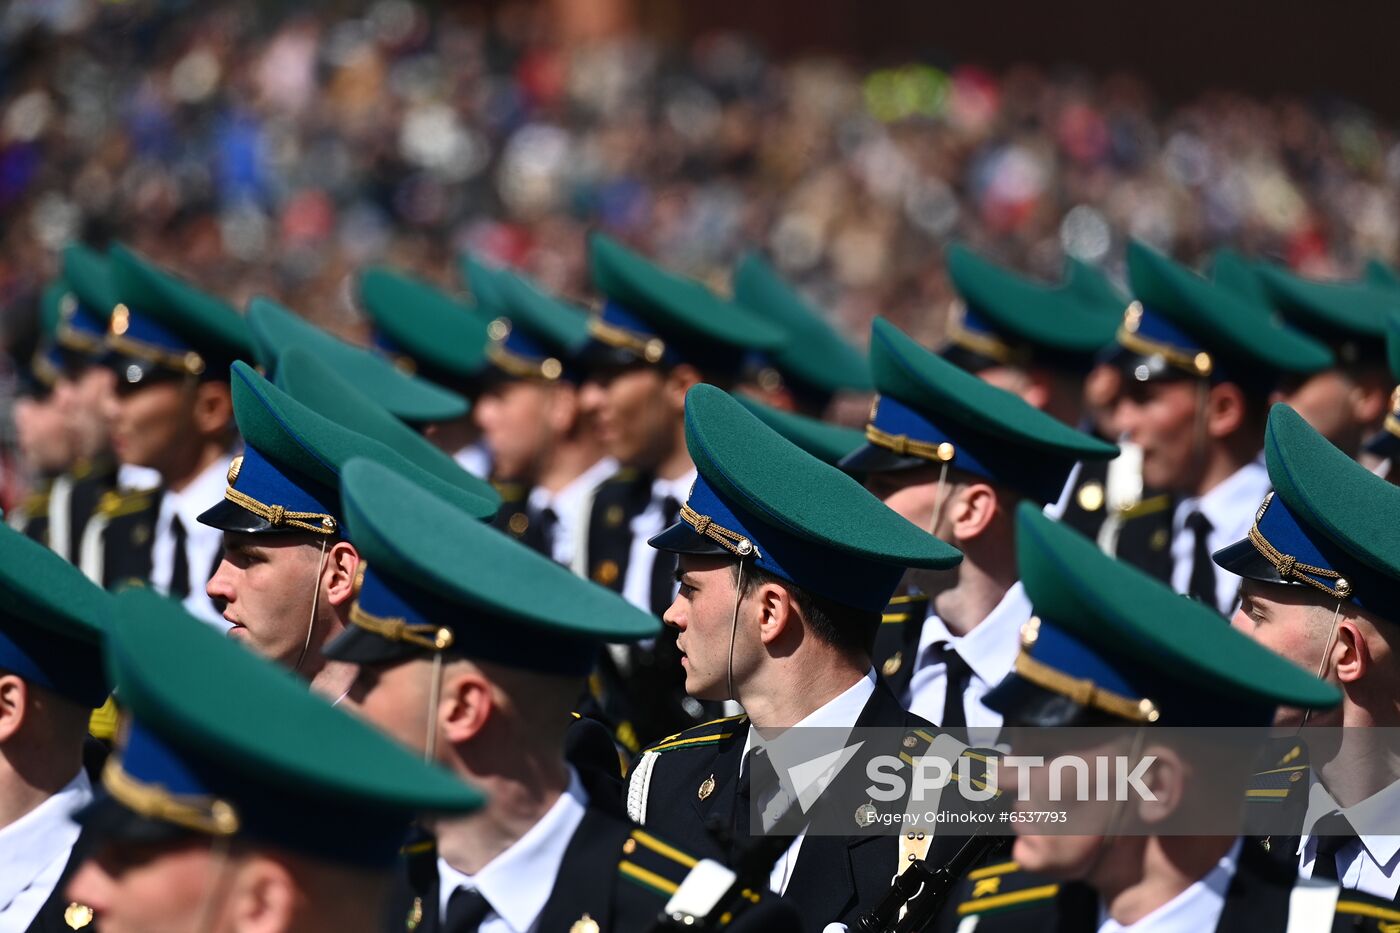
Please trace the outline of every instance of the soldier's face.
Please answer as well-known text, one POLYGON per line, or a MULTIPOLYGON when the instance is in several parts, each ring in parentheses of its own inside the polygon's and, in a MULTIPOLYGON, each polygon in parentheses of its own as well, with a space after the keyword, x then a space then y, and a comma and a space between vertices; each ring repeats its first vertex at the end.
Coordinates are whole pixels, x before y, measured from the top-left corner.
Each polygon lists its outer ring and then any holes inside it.
POLYGON ((1171 490, 1192 490, 1202 457, 1197 449, 1203 438, 1198 437, 1198 385, 1189 379, 1143 383, 1125 379, 1124 391, 1119 397, 1115 421, 1128 439, 1143 449, 1143 482, 1149 487, 1171 490))
POLYGON ((163 472, 178 460, 180 451, 196 437, 194 418, 194 394, 190 385, 182 381, 169 380, 157 382, 114 395, 109 410, 109 419, 114 453, 121 462, 148 467, 163 472))
POLYGON ((1360 390, 1356 382, 1340 369, 1329 369, 1311 376, 1274 394, 1273 400, 1284 402, 1292 407, 1318 432, 1348 453, 1352 453, 1359 447, 1366 425, 1357 422, 1355 408, 1360 390))
POLYGON ((342 703, 397 741, 420 754, 425 752, 430 715, 436 718, 437 703, 429 710, 432 662, 420 658, 383 664, 363 664, 354 683, 342 703))
MULTIPOLYGON (((676 598, 663 616, 663 622, 678 629, 677 645, 682 654, 686 694, 699 699, 720 700, 729 699, 729 649, 737 595, 737 585, 732 559, 679 555, 677 570, 679 585, 676 598)), ((734 639, 734 679, 736 687, 742 683, 752 667, 755 652, 751 626, 745 624, 742 609, 734 639)))
POLYGON ((682 407, 678 408, 675 401, 676 393, 666 391, 668 381, 660 371, 649 367, 636 367, 593 374, 581 391, 584 409, 591 417, 599 441, 607 453, 626 465, 649 467, 654 465, 677 436, 677 426, 683 416, 683 391, 680 395, 682 407))
POLYGON ((182 933, 199 929, 214 931, 229 929, 225 923, 216 922, 200 927, 217 874, 208 840, 194 838, 154 844, 103 843, 69 880, 66 897, 95 911, 95 927, 111 933, 182 933))
POLYGON ((73 433, 79 456, 91 458, 104 452, 110 443, 109 428, 106 415, 110 405, 115 384, 115 373, 107 366, 89 365, 71 377, 61 377, 55 388, 55 392, 73 433))
MULTIPOLYGON (((228 636, 241 641, 250 649, 289 668, 296 665, 305 647, 308 656, 320 659, 319 647, 328 634, 323 628, 306 648, 313 604, 326 605, 320 543, 311 541, 311 535, 282 535, 264 536, 225 532, 223 557, 206 590, 216 605, 223 605, 223 617, 232 626, 228 636)), ((303 663, 301 673, 308 673, 307 665, 303 663)))
POLYGON ((884 472, 875 472, 868 475, 865 482, 866 488, 888 507, 910 522, 944 540, 948 540, 952 537, 947 527, 947 514, 940 514, 939 528, 933 527, 935 515, 941 497, 945 504, 956 494, 959 485, 952 481, 945 481, 940 494, 938 479, 940 472, 939 468, 931 466, 884 472))
POLYGON ((511 380, 494 384, 479 396, 473 410, 484 439, 492 452, 495 475, 501 480, 533 480, 541 462, 554 444, 556 423, 554 405, 557 391, 573 391, 531 380, 511 380))
MULTIPOLYGON (((1234 628, 1309 672, 1316 672, 1328 647, 1333 611, 1331 607, 1320 606, 1305 587, 1244 580, 1241 587, 1241 604, 1230 621, 1234 628)), ((1275 716, 1276 725, 1302 725, 1305 713, 1301 709, 1280 707, 1275 716)), ((1315 725, 1326 724, 1331 712, 1308 716, 1308 723, 1315 725)))
POLYGON ((56 400, 56 394, 42 399, 24 397, 17 400, 14 407, 14 416, 20 453, 27 465, 41 474, 52 475, 63 471, 71 465, 74 457, 74 438, 56 400))

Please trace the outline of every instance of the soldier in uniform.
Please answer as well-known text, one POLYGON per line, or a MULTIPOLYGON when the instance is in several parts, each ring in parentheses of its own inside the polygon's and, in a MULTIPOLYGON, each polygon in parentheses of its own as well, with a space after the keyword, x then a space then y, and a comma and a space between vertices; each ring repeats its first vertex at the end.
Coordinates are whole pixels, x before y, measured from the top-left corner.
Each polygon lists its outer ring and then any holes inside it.
MULTIPOLYGON (((474 307, 423 281, 392 270, 382 268, 368 270, 360 276, 359 300, 371 323, 371 342, 374 348, 400 368, 471 401, 480 390, 479 379, 486 367, 487 325, 490 319, 483 308, 491 305, 480 276, 471 276, 470 284, 477 301, 474 307)), ((473 418, 466 413, 454 417, 419 421, 416 426, 432 441, 453 456, 465 469, 483 478, 490 476, 491 460, 473 418)))
MULTIPOLYGON (((1339 699, 1336 689, 1230 629, 1209 608, 1185 600, 1142 573, 1102 554, 1084 539, 1024 503, 1018 511, 1020 572, 1038 620, 1026 629, 1014 672, 986 698, 1014 726, 1119 726, 1125 730, 1118 739, 1088 732, 1079 752, 1120 754, 1131 744, 1130 761, 1152 756, 1154 763, 1143 779, 1153 799, 1133 798, 1092 811, 1076 799, 1073 813, 1116 831, 1091 835, 1040 835, 1032 823, 1018 822, 1012 861, 973 870, 950 902, 941 929, 963 933, 1034 929, 1048 933, 1126 929, 1137 931, 1268 931, 1386 929, 1400 914, 1363 896, 1341 895, 1336 884, 1310 881, 1278 865, 1223 824, 1217 835, 1191 835, 1192 814, 1239 815, 1250 757, 1237 747, 1185 746, 1172 726, 1267 726, 1279 706, 1330 709, 1339 699)), ((1012 751, 1026 755, 1037 734, 1029 729, 1011 738, 1012 751)), ((1061 731, 1053 754, 1076 750, 1061 731)), ((1034 790, 1025 806, 1038 805, 1034 790)))
MULTIPOLYGON (((1013 394, 1072 428, 1095 432, 1086 405, 1086 384, 1099 352, 1112 344, 1114 331, 1128 302, 1097 271, 1073 259, 1067 261, 1065 281, 1056 287, 1034 282, 997 266, 956 242, 946 250, 948 276, 959 296, 950 313, 944 358, 1013 394)), ((1094 538, 1109 512, 1109 490, 1127 479, 1129 490, 1141 477, 1109 478, 1109 460, 1095 459, 1074 469, 1047 512, 1094 538)), ((1116 469, 1132 471, 1131 460, 1123 460, 1116 469)))
POLYGON ((738 388, 776 408, 815 418, 824 416, 838 392, 871 392, 871 380, 866 360, 756 252, 742 257, 733 274, 734 300, 782 329, 787 337, 776 349, 753 352, 746 363, 745 375, 738 388))
POLYGON ((101 775, 107 793, 79 815, 95 846, 68 886, 69 896, 94 912, 98 926, 111 933, 254 928, 282 933, 329 929, 367 933, 377 929, 393 866, 409 822, 417 812, 467 813, 483 804, 480 792, 423 762, 370 727, 307 691, 301 682, 195 621, 179 606, 148 590, 132 589, 117 596, 108 643, 108 665, 125 709, 119 745, 101 775))
POLYGON ((626 821, 614 784, 568 762, 564 752, 570 712, 602 642, 631 640, 654 634, 657 620, 527 548, 383 466, 356 459, 342 473, 342 494, 349 531, 368 563, 347 631, 326 650, 331 659, 361 664, 361 675, 347 699, 362 715, 402 742, 487 792, 487 808, 468 818, 435 820, 436 857, 414 859, 395 896, 390 930, 649 930, 696 864, 696 859, 626 821))
POLYGON ((0 594, 5 604, 0 612, 0 930, 53 932, 87 927, 92 914, 65 897, 64 884, 81 858, 80 830, 72 815, 93 799, 91 777, 84 767, 84 748, 90 711, 102 705, 109 691, 102 667, 102 643, 109 597, 56 555, 8 528, 0 528, 0 594))
POLYGON ((277 376, 279 359, 288 349, 297 348, 313 355, 336 371, 353 376, 355 386, 404 423, 419 429, 424 425, 464 417, 469 409, 468 401, 460 395, 398 368, 388 360, 366 348, 351 344, 317 327, 291 310, 260 295, 249 302, 248 323, 253 343, 254 361, 271 378, 277 376))
MULTIPOLYGON (((232 636, 310 682, 313 689, 336 701, 346 694, 355 675, 354 666, 327 662, 321 647, 346 628, 360 568, 360 554, 345 535, 338 490, 340 469, 351 456, 371 457, 421 477, 421 482, 452 491, 462 507, 481 519, 493 514, 499 504, 488 485, 456 467, 447 455, 428 447, 460 480, 455 486, 412 465, 401 454, 326 418, 286 394, 239 361, 232 369, 233 410, 245 443, 244 453, 234 460, 223 495, 198 516, 200 522, 223 532, 223 557, 207 586, 209 596, 221 605, 232 636)), ((278 374, 317 363, 312 356, 304 362, 284 355, 278 374)))
MULTIPOLYGON (((835 731, 883 727, 906 735, 929 724, 906 711, 871 668, 870 651, 882 609, 907 567, 945 569, 958 561, 957 551, 900 518, 840 471, 818 461, 772 431, 719 388, 699 384, 686 399, 686 438, 699 475, 675 523, 651 539, 653 547, 678 555, 679 593, 663 620, 678 631, 686 692, 703 700, 735 700, 746 713, 688 729, 645 750, 630 772, 626 806, 633 819, 701 854, 743 862, 752 848, 750 806, 761 802, 764 773, 758 756, 747 754, 756 730, 822 726, 835 731)), ((847 921, 874 906, 899 870, 900 851, 893 835, 809 835, 794 822, 765 877, 770 888, 790 898, 801 911, 804 930, 819 930, 830 921, 847 921)), ((842 785, 844 771, 832 777, 827 789, 842 785)))
MULTIPOLYGON (((1400 385, 1396 385, 1392 392, 1388 410, 1379 430, 1368 439, 1365 446, 1365 455, 1377 461, 1376 471, 1393 483, 1400 484, 1400 385)), ((1393 312, 1387 318, 1387 358, 1392 384, 1400 383, 1400 312, 1393 312)))
POLYGON ((594 488, 617 470, 617 462, 603 455, 601 444, 580 403, 580 352, 589 340, 586 313, 540 292, 533 284, 507 270, 489 270, 479 265, 474 272, 476 283, 491 277, 492 285, 478 288, 482 300, 495 302, 483 308, 497 315, 488 326, 490 345, 473 412, 493 461, 492 478, 504 501, 495 525, 557 562, 571 567, 582 542, 586 512, 594 488))
MULTIPOLYGON (((27 495, 4 517, 9 526, 48 547, 52 544, 51 510, 66 517, 70 487, 57 482, 74 461, 75 438, 54 389, 58 376, 56 354, 50 339, 42 336, 28 364, 20 366, 19 390, 13 406, 18 461, 27 479, 27 495), (55 492, 61 496, 61 503, 54 503, 55 492)), ((62 291, 59 285, 50 288, 43 297, 42 302, 55 310, 62 291)), ((59 528, 66 528, 66 522, 60 519, 59 528)))
POLYGON ((1128 246, 1128 270, 1136 300, 1125 314, 1113 360, 1124 376, 1116 417, 1127 438, 1142 449, 1144 485, 1168 491, 1176 498, 1172 507, 1142 508, 1120 526, 1115 554, 1226 615, 1234 609, 1239 579, 1216 569, 1209 554, 1239 538, 1250 526, 1254 505, 1268 489, 1268 476, 1259 460, 1269 392, 1283 375, 1315 373, 1331 364, 1328 348, 1276 320, 1265 307, 1204 279, 1137 241, 1128 246))
POLYGON ((880 317, 872 329, 870 360, 879 393, 866 434, 866 444, 842 462, 842 467, 865 476, 865 486, 897 513, 963 553, 961 564, 944 574, 911 569, 905 580, 933 601, 927 618, 880 625, 877 660, 912 712, 946 727, 997 726, 1001 718, 980 701, 1011 669, 1018 633, 1031 612, 1015 568, 1013 514, 1017 502, 1054 503, 1079 462, 1108 461, 1118 448, 1068 426, 924 348, 880 317))
MULTIPOLYGON (((595 234, 588 244, 594 286, 605 298, 601 312, 589 321, 591 341, 584 351, 586 374, 579 398, 607 453, 622 466, 597 488, 589 509, 585 546, 577 556, 575 571, 622 594, 632 604, 659 616, 670 604, 675 591, 674 562, 646 545, 647 539, 674 521, 696 475, 684 442, 684 392, 702 380, 728 386, 738 379, 749 352, 777 346, 783 333, 743 307, 722 299, 701 284, 669 273, 603 235, 595 234)), ((616 729, 620 743, 630 751, 702 719, 704 706, 686 698, 679 684, 679 657, 674 648, 674 632, 666 631, 652 645, 614 648, 604 659, 599 673, 603 708, 616 729)))
MULTIPOLYGON (((1341 689, 1340 707, 1308 716, 1308 724, 1351 728, 1324 731, 1319 740, 1335 747, 1307 749, 1306 781, 1282 785, 1306 801, 1294 838, 1274 836, 1268 850, 1307 877, 1326 878, 1393 902, 1400 890, 1400 787, 1393 754, 1376 754, 1376 727, 1390 733, 1400 722, 1394 699, 1400 692, 1400 554, 1394 546, 1394 529, 1400 521, 1400 491, 1349 459, 1286 405, 1273 407, 1264 450, 1273 488, 1244 539, 1214 554, 1219 566, 1243 578, 1241 605, 1233 620, 1234 627, 1341 689)), ((1301 725, 1302 713, 1293 710, 1279 718, 1279 725, 1301 725)), ((1292 776, 1305 761, 1279 770, 1292 776)))
POLYGON ((81 562, 89 577, 108 588, 135 580, 183 602, 194 616, 221 626, 220 614, 203 590, 219 559, 221 535, 197 522, 197 516, 222 488, 237 443, 228 383, 230 363, 251 350, 245 320, 231 306, 201 291, 119 245, 111 249, 111 274, 119 303, 112 314, 106 339, 110 365, 117 377, 110 417, 114 452, 120 461, 156 470, 162 480, 158 490, 147 493, 110 493, 86 528, 81 562))

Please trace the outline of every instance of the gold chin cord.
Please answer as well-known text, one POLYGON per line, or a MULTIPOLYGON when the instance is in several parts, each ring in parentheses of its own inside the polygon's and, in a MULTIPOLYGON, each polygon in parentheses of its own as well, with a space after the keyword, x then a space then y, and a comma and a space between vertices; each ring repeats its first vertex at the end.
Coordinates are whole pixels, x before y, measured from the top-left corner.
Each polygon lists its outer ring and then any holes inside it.
POLYGON ((306 658, 314 630, 319 600, 320 585, 326 562, 328 540, 323 538, 321 542, 320 554, 313 593, 313 602, 303 647, 293 669, 294 673, 299 672, 306 658))
POLYGON ((744 595, 744 589, 746 561, 741 558, 739 565, 735 604, 731 622, 731 637, 729 642, 727 668, 727 689, 726 700, 737 701, 734 690, 733 661, 738 619, 744 595))
POLYGON ((198 921, 194 929, 199 933, 207 933, 215 928, 215 921, 229 893, 233 876, 233 864, 230 858, 230 836, 212 836, 210 843, 210 857, 209 883, 197 915, 198 921))
MULTIPOLYGON (((1125 817, 1126 801, 1116 799, 1113 803, 1113 808, 1103 834, 1103 840, 1086 875, 1092 876, 1113 848, 1115 840, 1119 838, 1118 831, 1125 817)), ((1131 765, 1140 759, 1146 739, 1145 727, 1140 726, 1134 730, 1132 744, 1127 760, 1131 765)))
MULTIPOLYGON (((1325 645, 1315 675, 1319 679, 1323 679, 1328 667, 1328 660, 1334 644, 1337 628, 1340 616, 1341 599, 1335 605, 1325 645)), ((1304 710, 1304 714, 1299 726, 1299 731, 1306 726, 1314 710, 1310 708, 1304 710)))
POLYGON ((432 764, 435 759, 438 729, 436 712, 440 702, 440 694, 443 678, 443 653, 439 650, 433 655, 428 699, 424 761, 432 764))
POLYGON ((936 532, 945 503, 947 488, 948 461, 943 461, 940 466, 940 471, 936 489, 936 502, 928 533, 936 536, 936 532))

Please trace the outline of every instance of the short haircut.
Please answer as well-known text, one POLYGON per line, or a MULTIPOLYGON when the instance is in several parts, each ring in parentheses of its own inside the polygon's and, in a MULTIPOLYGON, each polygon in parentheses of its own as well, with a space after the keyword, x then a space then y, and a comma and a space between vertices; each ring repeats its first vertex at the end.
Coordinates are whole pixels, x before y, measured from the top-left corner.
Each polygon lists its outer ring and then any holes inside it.
MULTIPOLYGON (((856 609, 807 590, 760 568, 751 563, 743 568, 740 598, 750 595, 756 588, 769 583, 781 586, 788 592, 808 627, 816 637, 846 654, 869 657, 882 619, 882 613, 856 609)), ((739 562, 732 564, 737 583, 740 578, 739 562)))

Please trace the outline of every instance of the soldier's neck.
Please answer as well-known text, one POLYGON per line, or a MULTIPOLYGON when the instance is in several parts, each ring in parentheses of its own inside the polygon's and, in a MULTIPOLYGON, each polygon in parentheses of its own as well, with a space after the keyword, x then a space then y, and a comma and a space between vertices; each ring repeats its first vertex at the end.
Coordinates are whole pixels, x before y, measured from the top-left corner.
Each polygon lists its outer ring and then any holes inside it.
POLYGON ((229 451, 227 445, 221 441, 208 440, 202 442, 187 456, 161 471, 164 487, 171 491, 181 492, 194 482, 210 466, 228 455, 229 451))
POLYGON ((1120 837, 1104 842, 1112 850, 1100 855, 1091 885, 1095 888, 1108 915, 1120 925, 1131 926, 1172 900, 1209 873, 1235 843, 1235 837, 1152 836, 1148 837, 1120 837))
POLYGON ((1231 441, 1223 441, 1209 444, 1203 454, 1204 461, 1197 480, 1191 489, 1186 490, 1186 495, 1198 497, 1206 494, 1228 479, 1255 459, 1260 451, 1255 445, 1248 443, 1241 443, 1238 438, 1231 441))
POLYGON ((21 748, 0 747, 0 828, 9 826, 38 807, 63 788, 76 777, 81 766, 81 748, 59 749, 46 744, 21 748))
POLYGON ((569 786, 569 772, 558 750, 546 753, 516 746, 513 759, 498 757, 512 752, 502 749, 494 759, 481 753, 469 756, 481 766, 469 764, 455 770, 487 796, 487 804, 469 817, 438 821, 435 825, 439 857, 466 875, 476 875, 494 859, 513 845, 543 818, 569 786))
POLYGON ((963 637, 983 622, 1001 602, 1018 578, 1014 562, 1014 538, 1008 535, 1006 541, 964 542, 964 560, 952 571, 957 581, 954 585, 932 594, 933 608, 948 631, 955 636, 963 637))
POLYGON ((1400 756, 1395 753, 1394 742, 1383 737, 1390 732, 1386 729, 1372 730, 1366 726, 1394 726, 1394 722, 1357 722, 1353 716, 1342 720, 1347 728, 1315 731, 1337 737, 1339 741, 1334 748, 1321 748, 1315 738, 1309 751, 1323 785, 1340 807, 1350 807, 1373 796, 1400 779, 1400 756))
POLYGON ((558 492, 566 487, 601 459, 602 453, 598 446, 585 437, 560 439, 545 458, 535 483, 553 493, 558 492))
POLYGON ((792 727, 848 690, 869 672, 869 660, 849 658, 830 646, 816 647, 817 639, 809 635, 800 649, 784 657, 770 659, 762 676, 738 688, 739 700, 750 720, 755 726, 765 729, 780 729, 792 727), (828 657, 813 657, 818 651, 828 657))

